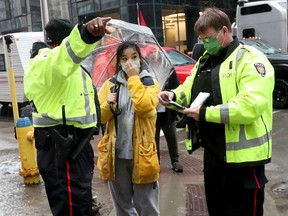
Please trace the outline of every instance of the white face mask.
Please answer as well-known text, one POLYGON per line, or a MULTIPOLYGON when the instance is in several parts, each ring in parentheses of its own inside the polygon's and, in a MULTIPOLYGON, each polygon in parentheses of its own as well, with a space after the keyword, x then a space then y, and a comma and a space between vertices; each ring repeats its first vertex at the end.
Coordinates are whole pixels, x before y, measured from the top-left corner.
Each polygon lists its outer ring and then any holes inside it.
MULTIPOLYGON (((133 60, 135 61, 131 61, 131 62, 133 69, 135 69, 139 66, 140 62, 139 60, 133 60)), ((125 69, 126 63, 121 63, 121 67, 124 72, 126 72, 125 69)))

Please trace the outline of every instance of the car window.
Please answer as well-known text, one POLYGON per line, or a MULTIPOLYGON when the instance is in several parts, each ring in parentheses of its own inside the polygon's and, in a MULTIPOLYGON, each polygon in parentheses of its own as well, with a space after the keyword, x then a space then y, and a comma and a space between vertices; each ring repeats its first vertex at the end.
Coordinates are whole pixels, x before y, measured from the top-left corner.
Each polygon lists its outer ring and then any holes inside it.
POLYGON ((166 50, 166 51, 171 62, 173 66, 180 66, 192 64, 193 64, 197 63, 192 59, 187 56, 176 50, 166 50))
POLYGON ((252 46, 261 51, 265 54, 272 54, 278 53, 282 52, 278 49, 277 49, 268 43, 264 41, 260 40, 241 40, 241 42, 243 42, 245 44, 252 46))

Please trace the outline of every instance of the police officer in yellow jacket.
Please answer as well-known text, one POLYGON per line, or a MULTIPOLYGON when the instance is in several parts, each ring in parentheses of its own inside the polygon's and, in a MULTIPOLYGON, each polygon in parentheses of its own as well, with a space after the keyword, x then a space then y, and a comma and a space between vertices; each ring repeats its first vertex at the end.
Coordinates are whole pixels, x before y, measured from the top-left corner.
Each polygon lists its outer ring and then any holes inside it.
POLYGON ((192 151, 194 144, 199 144, 204 147, 204 181, 207 205, 210 216, 244 215, 249 216, 263 215, 264 189, 267 179, 265 175, 265 164, 270 162, 272 153, 272 141, 271 137, 272 125, 272 94, 274 86, 274 69, 264 54, 252 47, 241 45, 236 38, 232 38, 231 24, 227 15, 219 9, 209 8, 204 11, 195 24, 194 28, 202 41, 206 50, 200 58, 189 76, 182 85, 170 92, 161 92, 158 96, 159 100, 163 105, 167 105, 166 99, 172 99, 187 107, 183 112, 189 117, 187 130, 193 128, 191 125, 194 120, 198 126, 197 143, 191 143, 196 139, 188 139, 186 144, 192 151), (189 107, 191 103, 200 92, 207 92, 211 95, 202 106, 189 107))
POLYGON ((37 151, 37 160, 40 172, 45 184, 46 192, 51 210, 53 215, 61 216, 68 215, 92 215, 92 190, 91 186, 94 167, 94 155, 90 140, 96 125, 96 113, 94 99, 94 92, 90 76, 79 67, 81 63, 92 51, 105 33, 110 33, 106 28, 106 23, 112 18, 100 18, 98 17, 88 22, 86 25, 76 25, 74 28, 69 20, 61 19, 51 19, 45 27, 47 35, 47 44, 48 48, 43 48, 34 52, 25 72, 25 79, 24 88, 27 98, 32 101, 35 109, 32 115, 33 125, 35 128, 35 140, 37 151))

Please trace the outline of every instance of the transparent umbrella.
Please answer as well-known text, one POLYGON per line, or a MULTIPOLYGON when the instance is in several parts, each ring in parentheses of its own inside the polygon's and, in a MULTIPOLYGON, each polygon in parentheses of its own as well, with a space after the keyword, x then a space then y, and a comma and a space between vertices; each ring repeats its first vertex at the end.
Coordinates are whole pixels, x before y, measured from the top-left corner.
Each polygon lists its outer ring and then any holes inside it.
POLYGON ((113 19, 108 22, 107 27, 113 33, 109 34, 106 34, 99 42, 97 46, 87 59, 83 62, 83 66, 90 72, 93 80, 93 84, 99 89, 104 82, 109 78, 113 76, 116 72, 116 51, 120 43, 124 41, 132 41, 137 43, 140 48, 143 59, 144 64, 144 68, 156 78, 162 89, 166 81, 172 72, 173 71, 173 67, 166 53, 163 49, 159 44, 153 33, 150 28, 130 23, 121 20, 113 19))

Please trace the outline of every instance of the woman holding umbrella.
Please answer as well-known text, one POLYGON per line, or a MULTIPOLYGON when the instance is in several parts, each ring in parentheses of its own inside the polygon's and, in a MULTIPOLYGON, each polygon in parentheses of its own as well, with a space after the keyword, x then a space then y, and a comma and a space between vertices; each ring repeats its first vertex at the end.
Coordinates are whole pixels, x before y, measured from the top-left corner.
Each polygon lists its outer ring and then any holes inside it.
POLYGON ((114 207, 117 215, 146 215, 153 216, 160 215, 159 208, 159 192, 158 181, 160 168, 157 155, 157 149, 155 139, 155 130, 157 114, 156 109, 158 102, 157 95, 160 91, 160 87, 158 83, 147 71, 143 69, 143 64, 140 49, 137 44, 129 41, 124 41, 119 46, 116 53, 116 74, 102 85, 99 91, 99 100, 101 107, 101 123, 108 123, 103 138, 98 145, 98 157, 97 166, 100 173, 100 177, 104 180, 108 180, 108 184, 113 201, 114 207))

